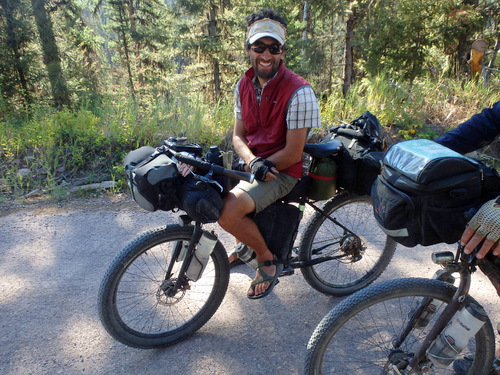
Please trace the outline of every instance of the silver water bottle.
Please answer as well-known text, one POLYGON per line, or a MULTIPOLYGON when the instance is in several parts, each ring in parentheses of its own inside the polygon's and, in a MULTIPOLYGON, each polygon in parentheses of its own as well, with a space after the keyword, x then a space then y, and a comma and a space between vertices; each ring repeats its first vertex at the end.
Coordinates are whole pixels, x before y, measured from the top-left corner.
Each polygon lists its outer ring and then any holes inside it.
POLYGON ((470 303, 457 311, 451 320, 428 349, 427 356, 438 368, 447 368, 454 360, 457 356, 467 345, 469 340, 474 337, 484 324, 487 319, 485 311, 478 305, 470 303))
POLYGON ((242 243, 239 243, 235 249, 237 256, 252 269, 256 270, 257 268, 258 263, 256 258, 256 254, 251 248, 246 245, 242 243))
POLYGON ((214 233, 204 232, 203 233, 196 247, 196 249, 188 268, 186 272, 186 276, 192 281, 196 281, 201 277, 210 257, 210 255, 215 247, 217 242, 217 238, 214 233))

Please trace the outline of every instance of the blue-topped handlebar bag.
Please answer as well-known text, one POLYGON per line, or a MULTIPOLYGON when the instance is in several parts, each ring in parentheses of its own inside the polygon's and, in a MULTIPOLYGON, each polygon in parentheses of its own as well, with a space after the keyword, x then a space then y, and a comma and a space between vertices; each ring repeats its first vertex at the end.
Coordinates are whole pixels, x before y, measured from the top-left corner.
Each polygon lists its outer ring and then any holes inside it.
POLYGON ((411 140, 394 144, 386 153, 383 159, 383 168, 372 187, 372 198, 375 217, 385 233, 404 246, 411 247, 418 245, 431 245, 439 243, 454 243, 459 240, 465 228, 467 221, 465 213, 472 208, 476 208, 480 204, 482 188, 482 165, 473 159, 466 157, 430 140, 411 140))

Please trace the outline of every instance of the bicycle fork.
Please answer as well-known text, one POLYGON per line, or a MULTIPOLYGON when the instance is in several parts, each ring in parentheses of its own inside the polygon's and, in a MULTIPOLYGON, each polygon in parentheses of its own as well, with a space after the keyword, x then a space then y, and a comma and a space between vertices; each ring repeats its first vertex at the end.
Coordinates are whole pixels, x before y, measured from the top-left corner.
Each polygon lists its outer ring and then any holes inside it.
MULTIPOLYGON (((421 367, 420 364, 425 357, 427 351, 431 345, 455 314, 465 303, 466 298, 470 288, 471 280, 471 272, 468 265, 462 266, 455 262, 449 264, 449 256, 453 257, 453 253, 449 252, 442 252, 433 254, 433 261, 438 264, 442 264, 447 263, 447 271, 437 277, 438 280, 445 281, 450 276, 451 272, 460 272, 460 282, 458 288, 453 296, 451 300, 437 319, 435 323, 425 338, 419 349, 411 359, 405 369, 400 370, 394 364, 392 368, 395 374, 408 375, 427 371, 426 365, 421 367), (452 270, 448 270, 449 266, 452 270)), ((410 318, 406 328, 398 338, 394 340, 393 345, 398 349, 415 326, 418 319, 431 301, 426 297, 416 309, 412 317, 410 318)))
MULTIPOLYGON (((201 237, 203 232, 201 223, 196 221, 194 225, 193 233, 188 246, 185 252, 178 275, 180 276, 176 280, 174 285, 167 293, 168 297, 173 297, 177 292, 186 282, 186 272, 190 264, 195 252, 195 248, 201 237)), ((175 247, 172 258, 165 274, 165 280, 171 279, 172 271, 175 263, 179 258, 182 250, 182 247, 186 245, 182 241, 178 241, 175 247)), ((192 221, 186 222, 182 216, 181 219, 181 226, 189 225, 192 221)))

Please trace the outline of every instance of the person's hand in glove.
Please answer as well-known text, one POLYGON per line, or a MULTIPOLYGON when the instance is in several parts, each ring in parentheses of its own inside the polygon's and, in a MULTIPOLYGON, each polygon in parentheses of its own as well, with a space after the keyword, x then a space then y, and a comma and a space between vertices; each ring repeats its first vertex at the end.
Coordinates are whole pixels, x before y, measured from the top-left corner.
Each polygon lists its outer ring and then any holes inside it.
POLYGON ((268 181, 277 177, 274 175, 280 173, 276 169, 274 163, 268 160, 264 159, 260 157, 256 157, 249 163, 249 167, 252 174, 254 174, 256 179, 262 181, 268 181))
POLYGON ((481 247, 476 256, 479 259, 483 258, 490 250, 493 250, 493 255, 498 256, 500 255, 500 247, 499 243, 500 235, 500 196, 495 200, 491 200, 485 203, 473 217, 469 222, 460 240, 461 245, 465 247, 465 254, 471 254, 484 238, 484 242, 481 247))

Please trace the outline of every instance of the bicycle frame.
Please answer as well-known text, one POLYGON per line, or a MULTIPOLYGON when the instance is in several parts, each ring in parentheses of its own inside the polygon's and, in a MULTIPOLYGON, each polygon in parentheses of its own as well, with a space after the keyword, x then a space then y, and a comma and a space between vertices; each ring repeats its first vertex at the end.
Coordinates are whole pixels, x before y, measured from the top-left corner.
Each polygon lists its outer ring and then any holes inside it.
MULTIPOLYGON (((287 203, 298 203, 301 213, 298 219, 299 223, 302 220, 304 207, 307 205, 342 229, 345 234, 349 234, 358 238, 358 236, 335 218, 327 214, 313 203, 314 202, 307 198, 308 182, 305 180, 303 184, 299 183, 289 195, 283 198, 283 201, 287 203)), ((200 167, 205 168, 206 174, 205 176, 192 173, 196 178, 208 183, 217 183, 210 177, 215 173, 221 173, 223 170, 226 175, 233 174, 232 177, 242 177, 240 172, 235 172, 210 163, 202 163, 191 158, 188 158, 176 152, 169 149, 169 154, 174 160, 178 160, 184 163, 200 167)), ((193 234, 188 247, 185 258, 180 270, 179 275, 185 275, 195 251, 195 247, 199 240, 202 234, 202 223, 195 221, 193 234)), ((301 261, 290 259, 287 266, 293 269, 310 267, 326 261, 341 259, 350 256, 348 253, 334 256, 324 256, 306 261, 301 261)), ((329 144, 313 145, 309 145, 309 155, 329 155, 338 151, 339 142, 329 144)), ((184 282, 183 277, 179 277, 176 281, 174 288, 168 294, 175 294, 184 282)), ((173 262, 169 266, 165 277, 168 279, 173 268, 173 262)), ((297 230, 293 236, 292 246, 288 251, 290 255, 293 248, 293 244, 297 235, 297 230)), ((175 260, 181 250, 180 246, 176 247, 174 255, 175 260)), ((319 250, 321 250, 333 244, 330 243, 319 250)))
MULTIPOLYGON (((471 283, 471 275, 475 270, 475 266, 471 263, 472 257, 464 260, 463 247, 459 246, 455 257, 453 261, 447 261, 445 265, 446 271, 437 278, 443 281, 452 273, 457 272, 460 274, 460 282, 457 290, 446 307, 437 319, 434 325, 428 333, 418 351, 410 361, 406 369, 401 372, 395 369, 401 374, 412 374, 414 369, 418 368, 420 362, 425 358, 427 350, 452 318, 456 312, 464 306, 468 292, 469 292, 471 283)), ((418 319, 429 303, 430 299, 424 299, 407 324, 406 328, 398 338, 394 340, 394 348, 398 348, 404 341, 415 325, 418 319)), ((433 253, 433 259, 435 263, 442 264, 439 260, 440 255, 452 254, 451 252, 433 253)))
MULTIPOLYGON (((292 261, 288 264, 292 268, 303 268, 313 266, 317 264, 332 260, 340 259, 346 257, 345 253, 344 255, 330 256, 326 256, 319 258, 314 259, 307 261, 292 261)), ((326 218, 331 221, 336 225, 343 229, 345 231, 355 236, 357 235, 342 224, 334 217, 325 213, 325 212, 316 206, 310 201, 307 199, 302 203, 298 203, 304 205, 304 203, 326 218)), ((321 250, 331 245, 330 243, 321 248, 321 250)), ((300 220, 302 216, 298 219, 300 220)))
MULTIPOLYGON (((195 221, 194 224, 193 234, 190 240, 183 263, 179 272, 179 275, 185 275, 195 251, 195 247, 199 240, 203 232, 202 223, 195 221)), ((313 266, 327 261, 341 259, 349 255, 343 254, 342 255, 330 256, 324 256, 320 258, 313 259, 306 261, 291 260, 288 264, 288 266, 294 269, 298 269, 313 266)), ((303 206, 306 204, 344 230, 344 232, 356 236, 356 234, 347 228, 334 217, 325 213, 325 212, 316 206, 313 202, 306 198, 301 198, 296 202, 303 206)), ((170 278, 174 263, 181 251, 181 247, 179 243, 173 255, 173 259, 166 272, 165 279, 170 278)), ((170 291, 168 296, 173 296, 182 285, 184 280, 180 277, 176 281, 175 286, 170 291)), ((298 221, 302 220, 303 215, 300 215, 298 221)), ((330 243, 323 247, 327 247, 331 245, 330 243)), ((294 233, 294 240, 295 238, 297 233, 294 233)), ((294 248, 292 247, 289 252, 294 248)))

